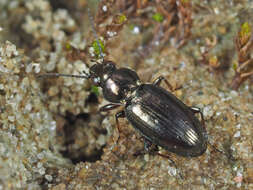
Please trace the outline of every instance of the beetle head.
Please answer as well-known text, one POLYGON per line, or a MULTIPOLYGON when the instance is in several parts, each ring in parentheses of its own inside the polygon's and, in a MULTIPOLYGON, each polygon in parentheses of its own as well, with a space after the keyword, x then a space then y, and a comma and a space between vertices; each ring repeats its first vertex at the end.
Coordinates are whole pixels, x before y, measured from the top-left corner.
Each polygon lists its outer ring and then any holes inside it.
POLYGON ((94 85, 97 86, 101 86, 108 78, 116 68, 115 64, 111 61, 104 61, 102 64, 98 63, 97 63, 90 68, 90 78, 94 85))

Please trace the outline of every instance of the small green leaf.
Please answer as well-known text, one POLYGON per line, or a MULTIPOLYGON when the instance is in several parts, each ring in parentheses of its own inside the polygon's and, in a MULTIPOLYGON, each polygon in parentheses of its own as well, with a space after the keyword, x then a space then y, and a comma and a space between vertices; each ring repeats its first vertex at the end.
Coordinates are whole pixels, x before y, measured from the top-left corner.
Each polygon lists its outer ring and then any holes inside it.
POLYGON ((105 47, 102 41, 100 40, 98 40, 99 42, 100 43, 98 44, 96 39, 92 44, 93 49, 94 47, 94 52, 96 56, 96 57, 100 57, 100 54, 103 53, 104 53, 105 49, 105 47), (100 48, 101 47, 101 51, 103 52, 100 52, 100 48), (100 46, 100 47, 99 48, 99 44, 101 45, 100 46))
POLYGON ((118 24, 123 24, 125 21, 126 23, 127 17, 123 14, 119 15, 118 14, 117 23, 118 24))
POLYGON ((151 17, 157 22, 162 22, 164 18, 163 17, 160 13, 156 13, 151 17))
POLYGON ((68 50, 71 50, 72 48, 71 44, 70 43, 66 43, 65 47, 67 51, 68 50))
POLYGON ((248 22, 246 22, 242 24, 240 32, 240 37, 243 38, 247 37, 251 35, 251 27, 248 22))
POLYGON ((241 31, 240 33, 242 37, 245 36, 246 36, 250 35, 251 31, 251 30, 250 26, 248 22, 246 22, 242 24, 241 31))
POLYGON ((245 22, 241 25, 238 35, 237 39, 238 38, 237 42, 238 47, 242 48, 245 44, 249 42, 250 39, 252 34, 250 33, 252 33, 250 24, 247 22, 245 22))
POLYGON ((234 71, 238 70, 237 69, 237 63, 234 63, 232 66, 234 71))
POLYGON ((99 91, 98 87, 93 85, 92 87, 91 85, 91 92, 95 94, 97 96, 99 96, 99 91))

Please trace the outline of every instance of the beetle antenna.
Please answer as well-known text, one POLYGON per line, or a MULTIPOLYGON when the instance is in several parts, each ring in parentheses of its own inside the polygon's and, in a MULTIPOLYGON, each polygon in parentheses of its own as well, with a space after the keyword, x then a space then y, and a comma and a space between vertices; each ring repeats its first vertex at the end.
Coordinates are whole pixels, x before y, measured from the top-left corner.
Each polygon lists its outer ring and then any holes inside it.
POLYGON ((93 33, 94 36, 99 48, 99 54, 102 59, 103 62, 104 58, 102 51, 102 48, 100 42, 99 42, 97 34, 95 29, 94 20, 91 14, 90 9, 88 6, 88 15, 91 26, 93 33))
POLYGON ((79 75, 67 74, 53 73, 43 73, 45 74, 36 75, 39 77, 61 77, 61 76, 65 77, 80 78, 88 79, 89 77, 89 76, 86 72, 85 75, 79 75))

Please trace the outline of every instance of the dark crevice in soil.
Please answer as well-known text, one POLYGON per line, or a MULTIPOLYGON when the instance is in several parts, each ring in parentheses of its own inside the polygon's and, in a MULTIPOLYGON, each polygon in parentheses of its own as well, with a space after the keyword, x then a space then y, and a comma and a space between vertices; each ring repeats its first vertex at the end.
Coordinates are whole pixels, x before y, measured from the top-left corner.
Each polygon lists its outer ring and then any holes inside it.
POLYGON ((76 115, 70 114, 72 113, 67 113, 65 117, 66 122, 63 128, 64 150, 61 151, 63 157, 70 159, 74 164, 81 162, 97 162, 95 161, 100 160, 103 153, 103 149, 105 145, 103 146, 98 146, 95 142, 97 137, 101 134, 105 135, 108 132, 104 129, 94 127, 94 121, 99 123, 103 121, 100 115, 91 115, 88 113, 83 113, 76 115), (91 139, 92 143, 88 140, 91 139))

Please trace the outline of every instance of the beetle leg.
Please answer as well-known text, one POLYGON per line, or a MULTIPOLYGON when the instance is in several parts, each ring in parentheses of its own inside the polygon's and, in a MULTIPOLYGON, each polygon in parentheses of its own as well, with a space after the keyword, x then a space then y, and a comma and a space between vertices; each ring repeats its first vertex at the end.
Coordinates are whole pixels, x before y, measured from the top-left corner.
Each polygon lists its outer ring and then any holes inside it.
POLYGON ((190 107, 193 113, 200 113, 201 111, 201 109, 197 107, 193 107, 195 106, 191 107, 190 107))
MULTIPOLYGON (((149 153, 155 155, 155 154, 167 159, 172 163, 173 167, 175 167, 178 172, 177 164, 176 166, 175 162, 167 155, 159 153, 159 150, 157 145, 155 145, 149 140, 144 137, 143 136, 144 144, 144 151, 140 151, 135 153, 134 156, 138 156, 144 154, 148 152, 149 153)), ((183 177, 180 171, 178 173, 181 179, 183 179, 183 177)))
POLYGON ((181 88, 182 88, 182 86, 176 87, 174 90, 173 86, 169 83, 169 81, 162 76, 160 76, 156 79, 155 80, 153 83, 153 85, 158 86, 160 86, 161 82, 164 81, 169 89, 171 90, 169 91, 173 91, 172 92, 181 88))
MULTIPOLYGON (((120 105, 121 107, 121 104, 117 104, 111 103, 109 104, 108 104, 104 106, 99 109, 100 112, 105 112, 118 108, 120 105)), ((123 111, 119 112, 115 114, 116 124, 119 135, 119 136, 116 141, 117 144, 120 137, 120 128, 118 120, 118 118, 123 118, 125 117, 125 113, 126 112, 123 111)))
POLYGON ((158 146, 155 145, 149 140, 144 137, 140 137, 143 139, 144 146, 144 150, 140 150, 135 153, 134 152, 134 156, 138 156, 143 155, 147 153, 153 154, 157 152, 158 150, 158 146))
POLYGON ((125 111, 121 111, 115 114, 116 124, 119 135, 116 141, 117 144, 120 138, 120 134, 121 132, 119 123, 118 119, 121 118, 125 118, 125 111))
POLYGON ((176 171, 179 171, 178 173, 181 179, 183 179, 183 177, 181 173, 182 172, 178 170, 176 163, 167 155, 159 153, 158 151, 156 154, 169 160, 174 167, 175 167, 176 171))
POLYGON ((201 123, 204 128, 205 128, 205 122, 203 113, 202 113, 200 108, 196 107, 190 107, 191 110, 194 114, 199 113, 200 113, 201 119, 201 123))
POLYGON ((149 153, 154 153, 158 151, 159 150, 157 145, 155 145, 149 140, 144 138, 144 150, 149 153))
MULTIPOLYGON (((201 123, 204 128, 205 128, 205 123, 203 113, 202 113, 200 108, 196 107, 190 107, 191 111, 195 114, 196 113, 200 113, 201 117, 201 123)), ((208 145, 209 145, 216 151, 224 154, 225 155, 227 154, 223 151, 219 149, 214 145, 212 144, 208 141, 208 145)))
POLYGON ((152 142, 144 138, 144 149, 146 152, 150 152, 151 150, 152 142))
POLYGON ((104 106, 103 106, 98 110, 101 112, 105 112, 115 109, 120 106, 122 105, 118 104, 111 103, 109 104, 108 104, 104 106))
MULTIPOLYGON (((153 143, 149 140, 145 138, 144 139, 144 147, 145 151, 149 153, 158 155, 167 159, 172 163, 173 167, 175 167, 177 171, 178 171, 177 165, 175 163, 169 156, 170 155, 167 155, 159 153, 159 150, 157 145, 151 144, 153 143)), ((181 172, 177 172, 179 173, 180 178, 183 179, 182 174, 181 176, 181 172)))
POLYGON ((153 85, 158 86, 160 86, 161 82, 164 81, 170 90, 173 91, 173 89, 172 85, 168 82, 169 81, 162 76, 160 76, 156 79, 155 80, 153 83, 153 85))

